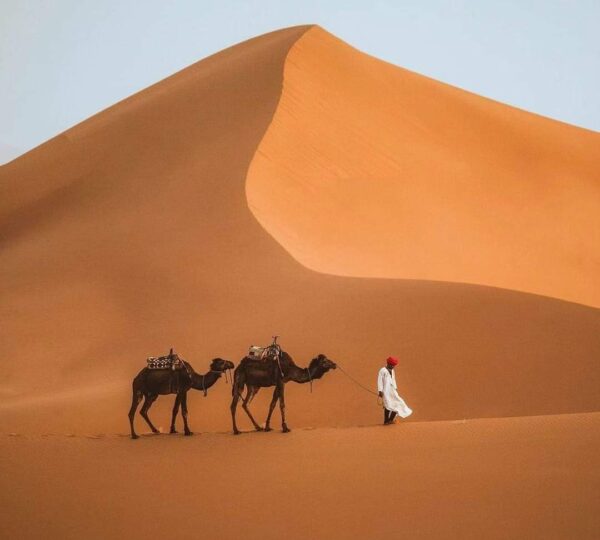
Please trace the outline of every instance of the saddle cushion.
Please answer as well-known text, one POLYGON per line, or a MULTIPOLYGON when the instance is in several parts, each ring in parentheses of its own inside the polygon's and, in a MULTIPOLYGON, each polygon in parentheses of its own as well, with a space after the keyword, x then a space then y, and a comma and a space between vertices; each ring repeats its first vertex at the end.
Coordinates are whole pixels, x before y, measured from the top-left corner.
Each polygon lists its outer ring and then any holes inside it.
POLYGON ((269 360, 278 360, 281 350, 278 345, 272 345, 263 347, 252 345, 249 349, 248 357, 252 359, 260 360, 264 361, 269 360))
POLYGON ((267 347, 263 347, 252 345, 249 349, 249 354, 248 352, 249 357, 257 359, 263 359, 266 351, 267 347))
POLYGON ((147 365, 149 369, 183 369, 183 362, 179 359, 174 361, 171 357, 167 356, 160 357, 151 357, 147 358, 147 365))

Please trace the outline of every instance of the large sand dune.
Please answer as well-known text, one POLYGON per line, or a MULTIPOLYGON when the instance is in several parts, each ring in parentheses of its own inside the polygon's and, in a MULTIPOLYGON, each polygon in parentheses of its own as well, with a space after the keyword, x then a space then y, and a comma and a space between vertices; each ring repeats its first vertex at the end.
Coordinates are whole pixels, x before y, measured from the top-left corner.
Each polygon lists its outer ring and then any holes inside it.
MULTIPOLYGON (((238 362, 250 343, 267 343, 275 332, 300 365, 322 351, 371 388, 379 365, 390 354, 400 356, 399 389, 415 412, 410 421, 596 412, 600 405, 600 300, 598 283, 599 135, 539 117, 463 92, 364 56, 316 27, 296 27, 262 36, 218 53, 127 99, 0 168, 0 264, 3 377, 0 383, 0 419, 3 433, 107 434, 126 433, 131 380, 149 356, 163 353, 172 345, 202 373, 216 355, 238 362)), ((287 385, 288 420, 292 427, 357 426, 379 422, 381 412, 372 397, 337 370, 316 383, 313 395, 306 386, 287 385)), ((230 388, 220 381, 205 399, 195 393, 190 404, 191 426, 198 431, 228 431, 230 388)), ((236 504, 253 513, 248 502, 231 502, 236 483, 220 484, 211 476, 207 492, 234 516, 236 504)), ((315 431, 300 447, 330 453, 339 443, 331 430, 315 431)), ((172 401, 163 397, 150 413, 158 425, 166 426, 172 401)), ((14 439, 27 457, 47 439, 14 439)), ((214 445, 216 464, 229 448, 225 440, 206 438, 206 445, 214 445)), ((173 486, 166 477, 162 491, 134 474, 130 479, 165 496, 173 486)), ((383 449, 390 441, 375 430, 361 443, 368 454, 371 434, 383 449)), ((253 406, 262 419, 269 395, 264 391, 253 406)), ((267 506, 281 495, 272 485, 261 499, 267 506)), ((430 443, 453 444, 442 427, 430 443)), ((241 436, 243 446, 251 453, 258 436, 241 436)), ((118 459, 137 459, 119 443, 118 459)), ((419 469, 418 447, 410 447, 412 463, 419 469)), ((266 531, 272 511, 266 508, 260 531, 266 531)), ((504 444, 521 444, 508 428, 504 444)), ((247 467, 233 456, 227 467, 247 467)), ((582 459, 586 451, 573 450, 572 459, 582 459)), ((343 436, 362 438, 356 427, 343 436)), ((172 451, 156 445, 157 455, 172 451)), ((13 478, 31 487, 34 480, 13 478)), ((240 412, 240 425, 251 427, 240 412)))
MULTIPOLYGON (((342 45, 318 28, 302 27, 263 36, 213 56, 112 107, 0 169, 2 241, 2 357, 6 359, 1 391, 11 415, 21 413, 19 404, 45 397, 59 395, 68 397, 101 413, 113 430, 122 427, 130 380, 147 357, 174 345, 200 370, 216 355, 237 361, 251 342, 268 342, 272 333, 281 333, 284 346, 302 363, 323 351, 369 385, 381 360, 392 353, 402 358, 399 374, 402 388, 418 419, 434 419, 594 411, 599 403, 600 314, 596 308, 509 290, 460 283, 341 277, 316 273, 297 263, 257 222, 247 205, 245 183, 251 161, 249 195, 254 199, 259 191, 261 150, 274 138, 273 127, 291 106, 284 77, 291 71, 297 88, 303 63, 328 51, 334 56, 326 62, 332 73, 348 72, 348 60, 336 56, 353 54, 357 62, 375 62, 342 45), (123 400, 115 399, 113 389, 121 384, 123 400)), ((349 384, 339 372, 328 376, 309 400, 304 388, 293 389, 289 420, 323 425, 364 423, 374 419, 372 397, 349 384)), ((316 187, 314 201, 299 193, 296 207, 280 214, 281 198, 274 187, 266 208, 281 221, 287 214, 291 226, 308 211, 311 223, 326 229, 338 217, 348 220, 349 212, 314 212, 313 207, 337 198, 321 194, 326 185, 316 187)), ((492 103, 465 94, 459 104, 464 123, 484 124, 479 114, 487 106, 494 114, 487 129, 494 130, 500 120, 517 132, 524 113, 492 103)), ((581 161, 597 159, 583 152, 597 135, 536 117, 531 122, 546 125, 549 137, 564 130, 566 138, 581 137, 581 161)), ((581 245, 574 239, 568 250, 557 243, 555 258, 594 261, 599 245, 581 245)), ((78 410, 70 422, 68 414, 50 416, 47 426, 74 430, 89 426, 78 410)), ((581 200, 582 214, 598 192, 576 161, 570 175, 589 188, 581 200)), ((295 151, 289 170, 302 169, 294 137, 278 137, 282 160, 295 151)), ((369 88, 392 67, 377 62, 362 76, 369 88)), ((323 247, 304 231, 287 247, 292 253, 299 242, 316 253, 323 247)), ((206 412, 226 418, 226 397, 205 401, 206 412)), ((451 108, 463 93, 440 86, 438 99, 451 108)), ((306 123, 324 131, 331 119, 307 114, 306 123)), ((542 276, 558 271, 545 259, 543 268, 528 267, 526 272, 542 276)), ((329 148, 337 139, 314 134, 313 146, 329 148)), ((339 246, 348 245, 356 230, 339 229, 339 246)), ((341 201, 352 195, 359 205, 362 193, 338 186, 341 201)), ((333 78, 339 96, 355 87, 333 78)), ((371 106, 349 110, 368 122, 371 106)), ((503 194, 489 192, 488 214, 503 194)), ((558 159, 556 146, 548 149, 548 168, 558 159)), ((316 75, 307 67, 305 86, 312 89, 316 75)), ((561 283, 568 287, 577 277, 564 270, 561 283)), ((480 253, 482 262, 496 256, 491 246, 480 253)), ((379 258, 366 255, 359 264, 379 264, 379 258)), ((389 192, 381 190, 381 206, 385 212, 389 192)), ((376 159, 363 147, 363 163, 376 159)), ((262 183, 274 180, 266 171, 262 183)), ((325 265, 330 253, 320 252, 325 265)), ((446 162, 432 156, 440 168, 446 162)), ((490 174, 501 165, 489 164, 490 174)), ((392 117, 389 131, 399 122, 392 117)), ((590 289, 589 305, 596 304, 590 289)))

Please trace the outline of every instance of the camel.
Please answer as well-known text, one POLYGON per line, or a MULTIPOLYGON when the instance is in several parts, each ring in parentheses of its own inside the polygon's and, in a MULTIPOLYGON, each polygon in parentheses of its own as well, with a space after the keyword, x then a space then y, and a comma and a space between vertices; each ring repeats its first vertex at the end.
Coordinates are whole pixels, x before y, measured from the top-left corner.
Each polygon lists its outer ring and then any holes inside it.
POLYGON ((241 361, 234 373, 231 410, 234 435, 240 434, 236 422, 236 412, 238 400, 242 397, 242 406, 257 431, 271 431, 270 422, 277 401, 279 401, 282 420, 282 431, 287 434, 290 430, 285 421, 285 404, 284 393, 285 383, 291 381, 303 384, 320 378, 328 371, 336 368, 336 364, 321 353, 312 360, 307 368, 302 368, 296 365, 290 355, 281 350, 279 363, 275 359, 263 360, 247 356, 241 361), (256 395, 261 387, 275 387, 264 429, 257 424, 250 411, 248 405, 256 395), (245 385, 247 389, 246 397, 241 396, 245 385))
POLYGON ((212 360, 209 371, 203 375, 196 373, 188 362, 182 360, 185 369, 174 371, 170 369, 151 369, 147 367, 141 370, 133 381, 132 388, 133 392, 132 403, 129 413, 129 417, 132 439, 139 438, 134 429, 134 416, 141 399, 145 398, 140 413, 151 429, 153 433, 160 433, 148 418, 148 411, 159 395, 177 394, 172 412, 172 417, 170 429, 170 433, 177 433, 175 426, 176 417, 181 406, 184 425, 184 433, 187 437, 193 434, 188 425, 187 392, 191 389, 202 390, 205 394, 210 387, 215 384, 225 371, 234 368, 234 364, 227 360, 217 358, 212 360))

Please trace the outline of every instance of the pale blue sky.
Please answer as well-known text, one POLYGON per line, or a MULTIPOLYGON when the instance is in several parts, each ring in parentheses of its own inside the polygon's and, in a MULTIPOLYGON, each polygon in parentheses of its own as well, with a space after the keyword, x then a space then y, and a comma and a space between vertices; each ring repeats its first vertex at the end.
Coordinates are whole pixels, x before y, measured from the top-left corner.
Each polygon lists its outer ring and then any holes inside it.
POLYGON ((315 22, 361 50, 398 65, 491 98, 570 123, 600 131, 600 0, 396 0, 247 1, 135 0, 0 0, 0 161, 35 146, 114 103, 215 52, 243 40, 282 27, 315 22))

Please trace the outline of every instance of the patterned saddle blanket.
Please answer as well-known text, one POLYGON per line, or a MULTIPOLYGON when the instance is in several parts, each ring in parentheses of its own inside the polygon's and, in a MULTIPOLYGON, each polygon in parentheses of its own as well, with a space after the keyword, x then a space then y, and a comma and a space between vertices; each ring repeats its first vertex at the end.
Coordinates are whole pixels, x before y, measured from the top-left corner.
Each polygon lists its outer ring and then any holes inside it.
POLYGON ((173 369, 171 370, 183 369, 184 365, 180 358, 174 359, 169 356, 162 356, 160 357, 147 357, 147 364, 149 369, 173 369))

